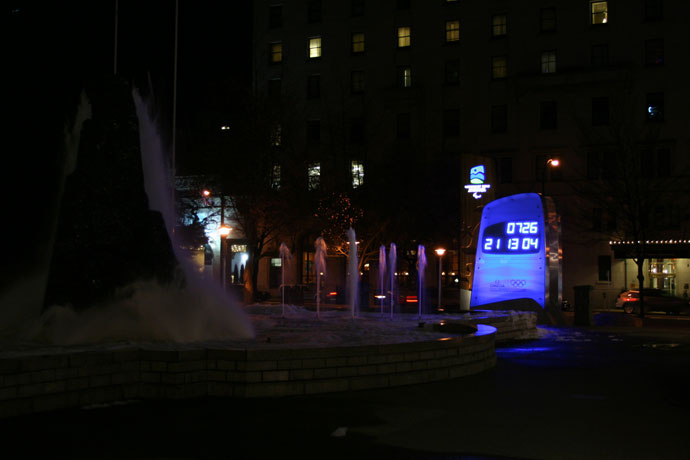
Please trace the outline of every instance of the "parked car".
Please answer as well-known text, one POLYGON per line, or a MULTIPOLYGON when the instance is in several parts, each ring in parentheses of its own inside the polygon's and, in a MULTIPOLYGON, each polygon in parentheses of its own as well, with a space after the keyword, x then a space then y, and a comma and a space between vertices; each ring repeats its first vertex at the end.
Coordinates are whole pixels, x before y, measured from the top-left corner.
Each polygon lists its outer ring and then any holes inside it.
MULTIPOLYGON (((673 314, 690 313, 690 302, 686 299, 672 296, 659 289, 653 289, 643 289, 645 312, 652 311, 662 311, 668 314, 673 314)), ((640 294, 639 290, 629 290, 620 294, 616 301, 616 307, 621 308, 627 313, 639 313, 639 298, 640 294)))

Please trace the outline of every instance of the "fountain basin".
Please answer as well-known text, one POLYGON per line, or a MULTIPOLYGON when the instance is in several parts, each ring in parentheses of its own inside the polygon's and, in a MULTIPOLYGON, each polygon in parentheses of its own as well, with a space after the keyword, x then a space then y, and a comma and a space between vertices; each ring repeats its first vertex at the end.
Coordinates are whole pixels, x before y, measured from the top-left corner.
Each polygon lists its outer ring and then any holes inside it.
POLYGON ((386 328, 407 327, 396 341, 393 333, 383 338, 374 333, 369 340, 360 340, 358 345, 298 343, 287 335, 259 336, 255 341, 237 342, 209 342, 189 344, 121 344, 101 346, 17 350, 0 354, 0 418, 65 408, 89 406, 145 399, 175 399, 205 397, 274 397, 360 390, 423 383, 460 377, 480 372, 495 366, 495 327, 479 324, 474 334, 455 335, 426 331, 411 331, 404 322, 388 323, 386 328))

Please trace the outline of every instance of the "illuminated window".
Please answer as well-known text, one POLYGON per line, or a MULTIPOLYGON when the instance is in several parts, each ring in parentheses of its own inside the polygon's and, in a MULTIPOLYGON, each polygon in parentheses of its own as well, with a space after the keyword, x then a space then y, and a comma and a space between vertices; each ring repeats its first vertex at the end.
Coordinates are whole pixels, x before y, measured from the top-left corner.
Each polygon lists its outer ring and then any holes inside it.
POLYGON ((459 59, 454 59, 446 61, 445 66, 445 83, 450 85, 454 85, 459 83, 460 62, 459 59))
POLYGON ((406 47, 411 47, 411 27, 397 27, 397 42, 399 48, 406 47))
POLYGON ((351 92, 356 94, 364 92, 365 88, 365 72, 360 70, 356 70, 351 72, 351 92))
POLYGON ((353 33, 352 36, 352 53, 363 53, 365 50, 365 33, 353 33))
POLYGON ((507 74, 507 60, 505 56, 494 56, 492 59, 492 79, 501 79, 506 78, 507 74))
POLYGON ((540 29, 542 32, 555 31, 557 23, 556 12, 556 8, 542 8, 540 11, 540 29))
POLYGON ((281 177, 281 166, 279 165, 274 165, 272 169, 271 178, 271 188, 275 190, 279 190, 280 189, 281 177))
POLYGON ((459 21, 447 21, 445 27, 445 37, 446 43, 456 42, 459 41, 460 36, 459 29, 459 21))
POLYGON ((606 24, 608 21, 608 1, 590 1, 591 23, 594 24, 606 24))
POLYGON ((270 63, 278 63, 282 62, 283 54, 282 43, 280 42, 270 43, 270 63))
POLYGON ((317 190, 320 186, 320 163, 313 163, 308 166, 308 190, 317 190))
POLYGON ((557 103, 554 101, 544 101, 540 103, 540 129, 548 130, 557 128, 557 103))
POLYGON ((492 37, 501 37, 507 35, 507 16, 503 14, 499 15, 494 15, 492 18, 492 37))
POLYGON ((352 184, 352 188, 358 188, 364 184, 364 164, 360 161, 352 160, 351 162, 352 184))
POLYGON ((591 63, 593 67, 599 68, 608 66, 609 62, 609 53, 608 44, 597 44, 591 46, 591 63))
POLYGON ((552 73, 556 73, 556 52, 552 50, 542 52, 541 57, 541 74, 552 73))
POLYGON ((307 98, 310 99, 320 98, 320 75, 316 74, 317 75, 311 75, 307 76, 307 98))
POLYGON ((648 121, 653 122, 664 121, 664 93, 660 92, 658 93, 648 93, 646 96, 646 117, 648 121))
POLYGON ((408 88, 412 86, 411 73, 411 66, 399 66, 398 69, 398 86, 402 88, 408 88))
POLYGON ((321 37, 315 37, 309 39, 309 58, 312 59, 320 58, 322 54, 322 48, 321 50, 322 44, 321 37))
POLYGON ((271 145, 275 147, 279 147, 281 145, 282 141, 282 128, 280 124, 277 124, 273 129, 271 133, 271 145))
POLYGON ((302 283, 307 284, 311 283, 315 281, 314 270, 314 264, 315 252, 308 252, 304 251, 302 258, 302 283))
POLYGON ((659 66, 664 64, 664 43, 663 39, 652 39, 645 41, 645 64, 648 66, 659 66))
POLYGON ((269 28, 273 29, 274 28, 278 28, 282 27, 282 5, 270 5, 269 8, 269 28))

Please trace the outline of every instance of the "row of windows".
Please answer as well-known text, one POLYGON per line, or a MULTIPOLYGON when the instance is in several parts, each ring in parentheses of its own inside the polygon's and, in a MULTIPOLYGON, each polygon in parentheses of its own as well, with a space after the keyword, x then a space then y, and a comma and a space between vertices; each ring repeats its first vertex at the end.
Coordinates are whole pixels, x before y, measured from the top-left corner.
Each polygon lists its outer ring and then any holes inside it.
MULTIPOLYGON (((602 25, 609 23, 609 8, 608 1, 592 0, 589 3, 589 20, 592 25, 602 25)), ((552 32, 557 30, 557 8, 550 7, 539 9, 539 24, 541 32, 552 32)), ((654 21, 663 19, 663 0, 645 0, 643 12, 645 21, 654 21)), ((494 14, 491 19, 490 33, 492 37, 502 37, 507 35, 507 14, 494 14)), ((313 24, 322 22, 322 0, 309 0, 307 4, 306 13, 307 23, 313 24)), ((268 20, 268 28, 273 29, 281 28, 283 24, 283 4, 269 5, 268 20)), ((351 16, 356 17, 365 16, 365 0, 351 0, 351 16)), ((455 40, 459 39, 459 21, 450 21, 446 26, 446 36, 448 40, 450 30, 452 36, 455 40)), ((409 9, 410 0, 398 0, 398 9, 409 9), (406 2, 407 6, 400 6, 400 2, 406 2)))
MULTIPOLYGON (((540 101, 538 115, 539 130, 554 130, 558 128, 558 106, 557 101, 540 101)), ((610 102, 608 97, 592 97, 591 102, 591 126, 609 126, 610 110, 610 102)), ((657 122, 664 121, 664 93, 647 93, 644 115, 648 122, 657 122)), ((495 134, 508 132, 508 105, 492 105, 490 109, 489 124, 490 132, 495 134)), ((456 137, 460 135, 461 120, 459 109, 446 109, 443 113, 443 137, 456 137)), ((410 139, 412 130, 411 114, 403 112, 396 115, 395 137, 399 140, 410 139)), ((364 119, 360 117, 353 117, 350 121, 350 142, 355 143, 361 143, 365 141, 365 126, 364 119)), ((307 140, 311 142, 319 142, 321 138, 321 120, 308 120, 307 125, 307 140)), ((276 147, 280 143, 273 142, 276 147)))
MULTIPOLYGON (((359 160, 352 160, 350 163, 350 183, 353 189, 359 188, 364 185, 364 163, 359 160)), ((321 166, 320 162, 312 162, 307 167, 307 188, 310 190, 318 190, 321 185, 321 166)), ((271 187, 275 190, 279 190, 281 186, 281 165, 274 165, 271 174, 271 187)))

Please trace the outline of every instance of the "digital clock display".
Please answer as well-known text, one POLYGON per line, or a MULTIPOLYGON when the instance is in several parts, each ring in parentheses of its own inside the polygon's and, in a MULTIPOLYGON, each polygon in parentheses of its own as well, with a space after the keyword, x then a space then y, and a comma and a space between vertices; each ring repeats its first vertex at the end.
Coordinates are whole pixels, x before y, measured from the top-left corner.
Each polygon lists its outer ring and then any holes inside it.
POLYGON ((541 248, 540 241, 541 230, 539 221, 533 220, 527 221, 507 221, 493 224, 486 227, 481 241, 483 253, 488 254, 531 254, 539 252, 541 248))

